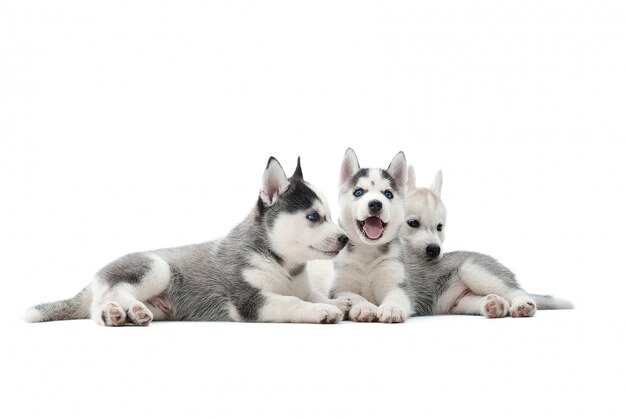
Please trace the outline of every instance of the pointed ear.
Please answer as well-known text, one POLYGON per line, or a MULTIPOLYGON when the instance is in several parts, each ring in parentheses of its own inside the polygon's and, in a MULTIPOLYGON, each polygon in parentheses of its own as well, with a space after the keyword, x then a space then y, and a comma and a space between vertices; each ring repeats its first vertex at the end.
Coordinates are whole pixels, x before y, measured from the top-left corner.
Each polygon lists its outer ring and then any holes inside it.
POLYGON ((442 172, 443 171, 439 170, 436 175, 434 180, 430 187, 433 192, 437 197, 441 198, 441 194, 443 178, 442 177, 442 172))
POLYGON ((417 188, 416 183, 416 177, 414 168, 411 164, 408 168, 408 175, 407 186, 408 190, 414 190, 417 188))
POLYGON ((352 148, 348 148, 345 153, 343 159, 341 167, 340 176, 340 185, 344 184, 352 178, 360 169, 360 166, 356 154, 352 148))
POLYGON ((406 160, 404 153, 401 151, 396 154, 396 155, 391 162, 387 170, 394 179, 398 187, 403 187, 406 185, 408 178, 408 170, 406 160))
POLYGON ((301 167, 300 162, 300 156, 298 156, 296 169, 295 170, 291 178, 292 180, 295 179, 303 180, 303 176, 301 167))
POLYGON ((274 157, 270 157, 266 168, 262 178, 262 184, 260 194, 261 199, 265 204, 270 205, 274 204, 280 195, 282 195, 286 190, 289 184, 289 182, 280 163, 274 157))

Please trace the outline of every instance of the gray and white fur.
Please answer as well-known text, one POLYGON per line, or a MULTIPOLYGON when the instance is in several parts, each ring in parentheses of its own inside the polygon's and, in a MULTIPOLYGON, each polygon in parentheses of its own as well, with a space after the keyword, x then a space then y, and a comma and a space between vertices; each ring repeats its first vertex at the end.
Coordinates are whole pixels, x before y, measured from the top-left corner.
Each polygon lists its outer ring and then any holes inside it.
POLYGON ((401 151, 394 157, 387 169, 361 168, 355 153, 350 147, 344 155, 340 173, 339 191, 340 215, 339 224, 346 233, 350 240, 346 249, 339 254, 335 261, 335 275, 332 294, 336 297, 342 297, 352 300, 352 306, 349 313, 350 320, 367 322, 376 320, 388 323, 403 322, 410 315, 411 305, 410 300, 404 288, 407 284, 401 243, 398 237, 398 231, 404 221, 404 204, 405 186, 407 179, 407 168, 405 156, 401 151))
POLYGON ((513 272, 490 256, 474 252, 458 251, 442 254, 441 249, 445 236, 445 229, 447 218, 447 210, 441 198, 442 178, 440 170, 430 188, 416 188, 414 169, 409 167, 408 189, 405 204, 405 221, 400 230, 401 239, 404 245, 404 259, 408 277, 405 288, 411 297, 413 314, 417 316, 436 314, 458 314, 481 315, 491 318, 503 317, 509 315, 513 317, 526 317, 533 316, 537 309, 566 309, 574 307, 569 301, 548 296, 529 294, 521 288, 513 272))
POLYGON ((305 267, 308 260, 333 258, 343 249, 349 238, 332 222, 328 204, 324 196, 303 179, 299 158, 295 173, 288 180, 278 160, 271 157, 263 174, 261 190, 256 205, 245 219, 222 239, 198 244, 131 254, 121 257, 100 270, 91 283, 71 299, 38 305, 27 312, 26 319, 31 322, 91 318, 101 325, 118 326, 126 324, 147 325, 153 320, 212 321, 243 321, 333 323, 339 322, 350 308, 350 301, 344 298, 330 300, 311 287, 305 267))

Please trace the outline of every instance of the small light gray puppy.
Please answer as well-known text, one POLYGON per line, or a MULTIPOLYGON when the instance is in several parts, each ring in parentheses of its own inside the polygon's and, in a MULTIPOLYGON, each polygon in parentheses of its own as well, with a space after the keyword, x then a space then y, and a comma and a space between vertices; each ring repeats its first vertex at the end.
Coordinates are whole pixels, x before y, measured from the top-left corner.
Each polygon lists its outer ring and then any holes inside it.
POLYGON ((346 298, 330 300, 311 287, 305 267, 307 260, 334 258, 344 247, 349 238, 332 222, 328 202, 313 186, 304 181, 299 159, 294 174, 288 180, 278 160, 271 157, 263 174, 261 190, 255 206, 247 217, 224 238, 199 244, 131 254, 121 257, 100 270, 88 286, 71 299, 38 305, 27 312, 26 320, 32 322, 92 318, 101 325, 118 326, 126 324, 147 325, 153 320, 212 321, 241 321, 335 323, 340 321, 352 305, 346 298))
POLYGON ((400 230, 400 236, 405 247, 404 255, 408 278, 406 289, 411 296, 413 314, 419 316, 434 314, 458 314, 481 315, 491 318, 497 318, 506 316, 523 317, 533 316, 537 309, 570 309, 574 307, 569 301, 542 295, 530 295, 520 287, 513 272, 490 256, 474 252, 458 251, 442 254, 441 247, 444 241, 447 216, 447 210, 441 198, 442 172, 438 172, 431 188, 416 188, 414 170, 412 165, 409 169, 408 189, 405 204, 405 220, 400 230))

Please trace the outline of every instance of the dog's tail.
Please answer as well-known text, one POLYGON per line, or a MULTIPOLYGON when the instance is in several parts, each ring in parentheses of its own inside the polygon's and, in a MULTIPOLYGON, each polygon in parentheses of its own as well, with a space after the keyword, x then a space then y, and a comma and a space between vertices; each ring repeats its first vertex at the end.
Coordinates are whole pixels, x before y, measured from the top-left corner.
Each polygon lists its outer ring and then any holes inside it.
POLYGON ((547 295, 543 295, 531 294, 531 297, 535 300, 538 309, 543 310, 568 309, 574 309, 574 304, 568 300, 547 295))
POLYGON ((41 322, 65 320, 78 319, 86 319, 90 317, 90 307, 92 299, 92 294, 91 290, 88 286, 72 298, 53 302, 40 304, 33 307, 26 311, 23 317, 26 322, 41 322))

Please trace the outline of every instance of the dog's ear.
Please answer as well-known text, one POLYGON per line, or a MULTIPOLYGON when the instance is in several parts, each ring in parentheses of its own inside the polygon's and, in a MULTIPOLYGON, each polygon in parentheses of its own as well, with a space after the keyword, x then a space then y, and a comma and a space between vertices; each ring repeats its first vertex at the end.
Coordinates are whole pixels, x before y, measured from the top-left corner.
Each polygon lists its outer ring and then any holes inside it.
POLYGON ((411 164, 408 168, 408 175, 407 186, 408 190, 414 190, 417 188, 416 181, 416 177, 414 168, 411 164))
POLYGON ((295 170, 291 178, 292 181, 294 179, 303 180, 303 176, 301 167, 300 162, 300 156, 298 156, 296 169, 295 170))
POLYGON ((280 195, 281 195, 285 192, 289 185, 289 181, 286 176, 283 169, 278 160, 273 157, 270 157, 266 168, 263 174, 260 195, 263 202, 268 205, 274 204, 280 195))
POLYGON ((399 151, 392 160, 387 170, 394 179, 398 187, 402 188, 406 185, 408 177, 408 172, 406 160, 404 153, 401 151, 399 151))
POLYGON ((438 169, 438 171, 433 182, 430 187, 433 192, 437 197, 441 198, 442 183, 443 181, 442 175, 442 171, 438 169))
POLYGON ((345 153, 343 159, 341 167, 340 176, 340 185, 344 184, 352 178, 360 169, 360 166, 356 154, 352 148, 348 148, 345 153))

